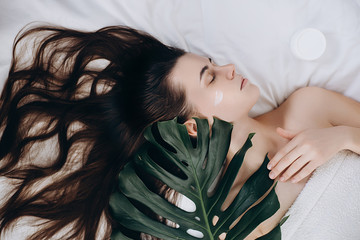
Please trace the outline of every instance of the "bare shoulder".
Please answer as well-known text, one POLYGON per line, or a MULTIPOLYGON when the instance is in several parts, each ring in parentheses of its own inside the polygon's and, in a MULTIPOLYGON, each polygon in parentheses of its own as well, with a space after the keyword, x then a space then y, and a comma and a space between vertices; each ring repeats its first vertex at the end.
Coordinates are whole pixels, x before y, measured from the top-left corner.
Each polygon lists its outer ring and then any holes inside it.
POLYGON ((303 101, 318 102, 327 102, 328 104, 328 101, 334 102, 338 101, 347 101, 352 103, 353 104, 360 104, 360 103, 348 97, 347 97, 340 93, 322 88, 313 86, 311 87, 307 87, 301 88, 295 91, 290 95, 288 99, 292 99, 292 101, 297 101, 301 100, 303 101))
POLYGON ((325 121, 330 123, 332 125, 338 125, 359 126, 355 123, 360 121, 360 103, 352 99, 334 91, 329 90, 317 87, 306 87, 297 90, 292 94, 289 97, 284 104, 287 109, 294 114, 295 110, 300 118, 304 116, 313 120, 325 121))
POLYGON ((311 102, 315 101, 318 102, 323 100, 326 95, 333 94, 334 92, 318 87, 304 87, 295 91, 289 96, 288 100, 291 101, 302 102, 306 102, 310 101, 311 102))
POLYGON ((280 111, 284 120, 284 127, 290 129, 298 130, 307 128, 311 128, 324 127, 329 126, 327 118, 322 111, 324 103, 324 95, 326 95, 325 90, 320 88, 314 87, 306 87, 297 90, 290 95, 283 104, 280 105, 281 111, 280 111), (322 114, 318 113, 322 112, 322 114))

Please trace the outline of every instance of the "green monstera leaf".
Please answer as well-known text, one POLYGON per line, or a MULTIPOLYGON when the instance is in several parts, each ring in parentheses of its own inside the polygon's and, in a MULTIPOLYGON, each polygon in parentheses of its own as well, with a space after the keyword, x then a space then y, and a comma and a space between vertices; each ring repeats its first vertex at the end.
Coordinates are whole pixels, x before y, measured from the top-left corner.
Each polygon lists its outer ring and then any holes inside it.
MULTIPOLYGON (((191 140, 184 125, 177 123, 177 119, 169 121, 160 122, 146 129, 144 135, 147 141, 136 154, 134 161, 127 164, 118 176, 118 189, 112 195, 110 199, 110 207, 112 216, 124 227, 151 235, 166 240, 182 239, 187 240, 197 240, 202 239, 209 240, 218 239, 220 234, 226 233, 226 239, 243 239, 262 222, 274 214, 279 208, 279 202, 274 189, 274 181, 269 178, 266 166, 269 160, 266 155, 262 165, 246 182, 230 205, 225 210, 221 209, 241 166, 246 152, 252 146, 251 139, 254 134, 250 134, 244 145, 235 155, 224 173, 222 173, 230 142, 232 125, 221 120, 215 119, 210 133, 207 119, 196 119, 198 135, 195 145, 191 140), (136 169, 141 169, 188 198, 195 204, 196 209, 190 212, 182 209, 147 188, 141 177, 141 173, 136 169), (173 227, 152 219, 136 207, 135 202, 139 202, 158 215, 177 224, 173 227), (255 205, 253 204, 269 192, 264 199, 255 205), (168 166, 175 166, 178 171, 172 171, 168 166), (237 218, 246 212, 239 221, 237 218), (214 181, 218 183, 214 189, 214 181), (221 175, 220 181, 215 180, 221 175), (215 215, 218 220, 213 222, 215 215)), ((260 239, 280 239, 280 227, 279 225, 260 239)), ((112 239, 130 239, 122 234, 120 230, 113 229, 112 239)))

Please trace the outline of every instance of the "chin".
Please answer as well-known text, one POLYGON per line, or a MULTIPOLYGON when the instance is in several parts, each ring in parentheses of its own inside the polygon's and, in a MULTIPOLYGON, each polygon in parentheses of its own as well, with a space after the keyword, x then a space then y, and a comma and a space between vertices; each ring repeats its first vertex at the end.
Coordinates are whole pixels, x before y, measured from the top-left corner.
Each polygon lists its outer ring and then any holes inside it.
POLYGON ((257 100, 260 96, 260 90, 256 85, 252 84, 251 84, 248 86, 249 90, 248 88, 249 95, 256 99, 257 100))
POLYGON ((251 97, 251 108, 255 105, 258 100, 260 96, 260 89, 255 85, 250 86, 252 87, 251 91, 248 92, 250 92, 249 97, 250 99, 251 97))
POLYGON ((257 100, 260 96, 260 89, 255 85, 253 85, 255 89, 255 93, 257 100))

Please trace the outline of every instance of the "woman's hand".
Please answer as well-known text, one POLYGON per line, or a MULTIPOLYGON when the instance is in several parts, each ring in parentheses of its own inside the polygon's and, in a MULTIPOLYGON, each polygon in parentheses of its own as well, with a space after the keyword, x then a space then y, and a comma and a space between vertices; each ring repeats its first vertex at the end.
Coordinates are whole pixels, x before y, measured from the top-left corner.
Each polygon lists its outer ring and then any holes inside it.
POLYGON ((286 181, 291 178, 291 182, 295 183, 300 181, 304 178, 309 175, 318 167, 323 164, 336 154, 336 153, 344 148, 343 146, 345 139, 342 139, 344 135, 344 129, 341 126, 333 127, 317 129, 308 129, 298 133, 282 129, 283 128, 277 128, 277 133, 283 137, 290 140, 282 149, 278 151, 270 161, 268 165, 268 169, 272 170, 268 176, 273 179, 280 175, 280 181, 286 181))

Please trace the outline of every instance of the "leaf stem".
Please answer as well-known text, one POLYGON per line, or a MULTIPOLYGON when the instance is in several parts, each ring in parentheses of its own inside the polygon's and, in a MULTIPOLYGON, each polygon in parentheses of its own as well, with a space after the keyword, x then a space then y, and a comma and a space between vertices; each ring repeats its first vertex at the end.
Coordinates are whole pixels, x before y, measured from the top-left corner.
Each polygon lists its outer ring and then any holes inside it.
MULTIPOLYGON (((212 234, 206 211, 203 199, 202 190, 201 186, 200 185, 197 177, 195 179, 197 187, 200 197, 201 208, 203 215, 204 220, 206 225, 206 229, 210 238, 209 240, 214 240, 214 238, 212 234)), ((195 176, 198 176, 196 173, 196 171, 193 167, 194 173, 195 171, 195 176)))

